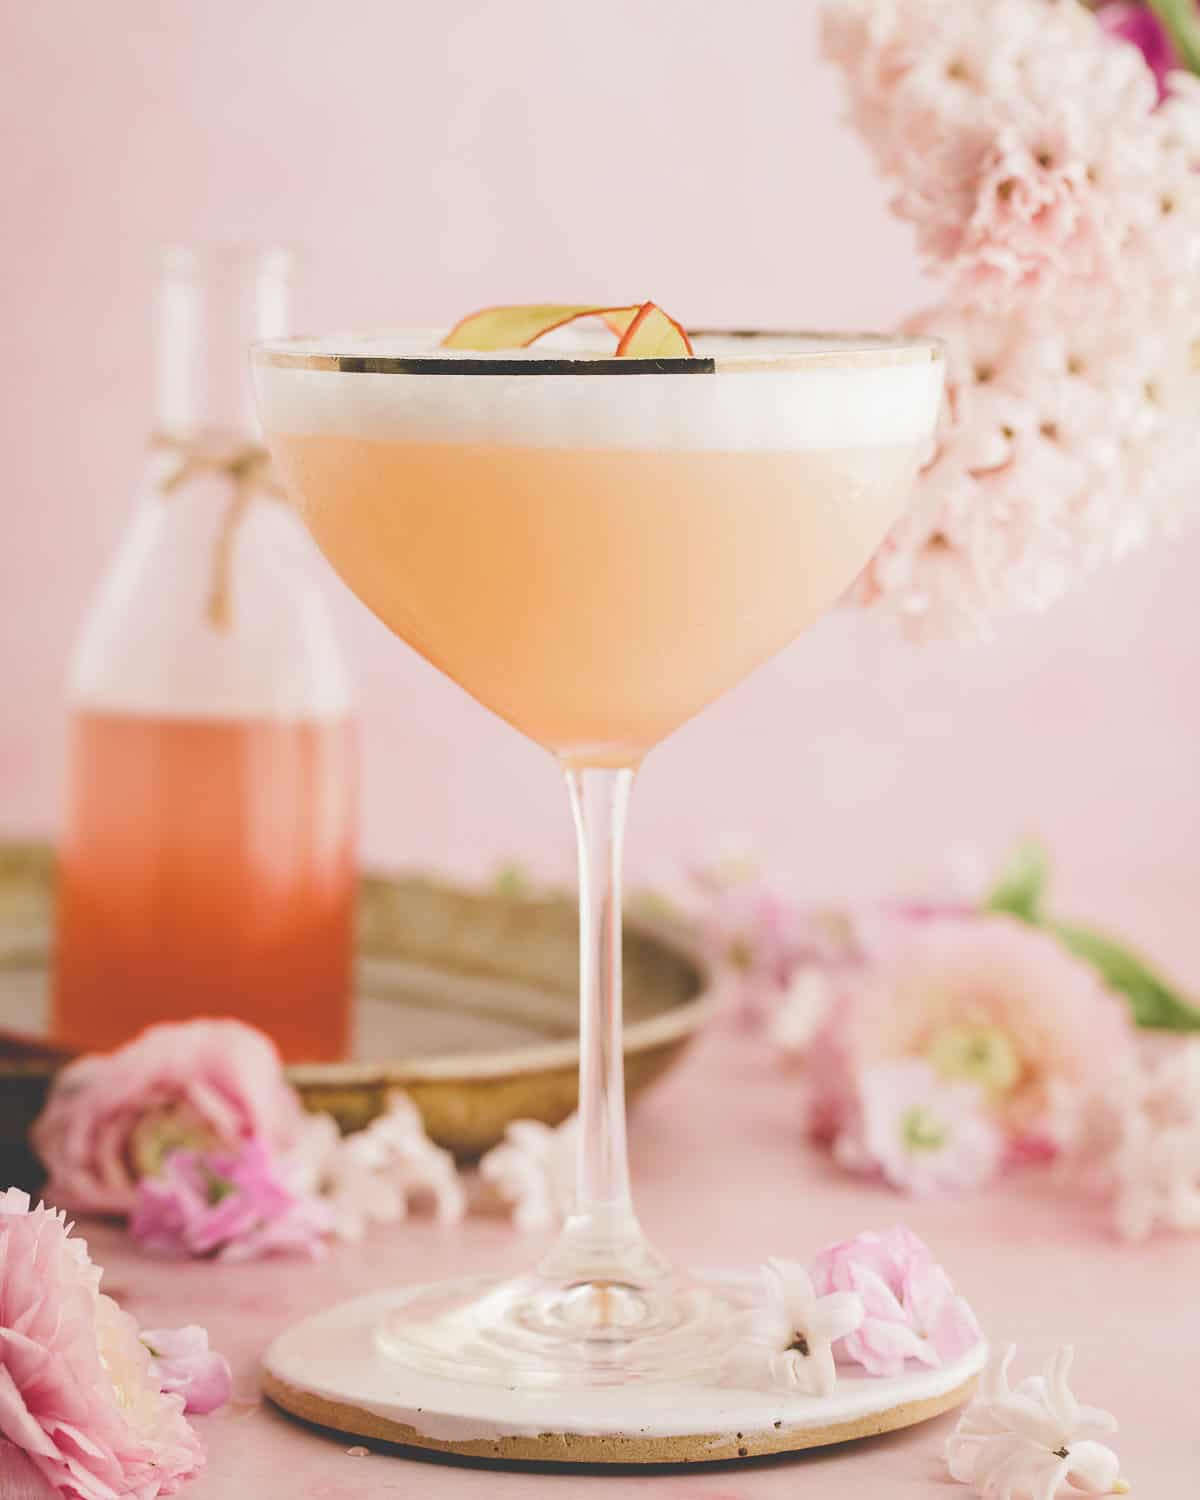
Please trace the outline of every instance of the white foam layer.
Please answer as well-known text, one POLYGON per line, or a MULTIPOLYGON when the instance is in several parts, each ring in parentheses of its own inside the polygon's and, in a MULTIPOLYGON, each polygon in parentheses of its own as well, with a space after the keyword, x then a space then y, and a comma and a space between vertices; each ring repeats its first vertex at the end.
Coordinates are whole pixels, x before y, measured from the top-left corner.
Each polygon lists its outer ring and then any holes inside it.
MULTIPOLYGON (((890 343, 780 339, 698 339, 697 354, 718 356, 723 365, 713 374, 366 373, 257 364, 256 377, 266 432, 317 433, 395 441, 453 442, 591 448, 659 448, 703 450, 860 448, 924 443, 932 432, 942 391, 943 363, 927 355, 904 360, 890 343), (769 367, 770 358, 815 357, 801 367, 769 367)), ((482 360, 611 357, 611 340, 600 349, 590 340, 487 355, 437 350, 431 334, 424 346, 414 334, 393 339, 310 341, 288 345, 290 351, 389 358, 433 355, 448 365, 482 360)))
MULTIPOLYGON (((263 349, 297 355, 313 354, 385 359, 435 358, 440 361, 487 363, 499 360, 537 362, 552 358, 599 360, 614 358, 616 337, 594 321, 559 328, 527 346, 488 351, 443 347, 444 329, 412 329, 366 334, 348 334, 264 341, 263 349)), ((938 341, 920 336, 859 335, 812 333, 730 333, 704 333, 691 337, 695 356, 750 368, 781 359, 825 362, 849 357, 877 363, 927 359, 938 341)))

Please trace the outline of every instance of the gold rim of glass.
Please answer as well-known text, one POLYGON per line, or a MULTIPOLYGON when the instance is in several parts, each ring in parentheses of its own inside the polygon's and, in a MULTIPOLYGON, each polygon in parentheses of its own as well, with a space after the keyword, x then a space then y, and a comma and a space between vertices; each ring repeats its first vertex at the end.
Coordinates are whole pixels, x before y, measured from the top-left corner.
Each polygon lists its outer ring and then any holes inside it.
POLYGON ((437 341, 443 330, 412 329, 368 335, 349 334, 274 340, 254 345, 251 356, 258 366, 344 373, 489 375, 624 374, 729 374, 839 367, 875 367, 944 361, 943 341, 931 336, 765 330, 695 330, 692 338, 727 340, 731 347, 718 353, 675 358, 619 358, 591 349, 577 353, 547 349, 545 354, 510 355, 439 349, 435 344, 426 352, 396 355, 366 353, 362 346, 410 341, 437 341), (755 350, 756 341, 769 341, 776 348, 755 350), (785 346, 792 341, 805 346, 789 352, 785 346))

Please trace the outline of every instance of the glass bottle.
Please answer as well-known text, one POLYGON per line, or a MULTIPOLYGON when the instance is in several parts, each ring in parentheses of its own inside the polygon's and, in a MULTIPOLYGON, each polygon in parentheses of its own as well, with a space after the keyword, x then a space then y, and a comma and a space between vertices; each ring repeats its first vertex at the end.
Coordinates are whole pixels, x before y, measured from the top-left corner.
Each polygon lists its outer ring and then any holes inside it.
POLYGON ((331 1060, 346 1052, 350 1004, 356 837, 356 740, 347 676, 313 570, 307 534, 276 488, 258 435, 249 384, 248 344, 286 330, 291 266, 286 251, 202 252, 180 247, 166 251, 157 292, 157 421, 134 514, 84 623, 71 665, 68 793, 60 856, 54 1019, 60 1039, 84 1050, 114 1047, 153 1021, 208 1015, 234 1016, 267 1030, 290 1060, 331 1060))

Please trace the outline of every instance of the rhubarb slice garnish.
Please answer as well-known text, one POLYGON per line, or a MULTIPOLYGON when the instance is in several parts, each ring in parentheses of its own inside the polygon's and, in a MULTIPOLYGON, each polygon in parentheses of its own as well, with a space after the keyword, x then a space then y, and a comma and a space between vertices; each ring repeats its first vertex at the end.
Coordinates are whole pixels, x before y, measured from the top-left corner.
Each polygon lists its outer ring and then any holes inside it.
POLYGON ((480 352, 529 347, 548 333, 588 317, 600 318, 619 339, 616 354, 622 357, 645 358, 678 358, 692 356, 692 346, 683 327, 650 301, 639 305, 618 306, 541 304, 488 307, 459 321, 442 340, 442 347, 480 352))
POLYGON ((691 342, 683 327, 654 303, 646 302, 640 306, 620 339, 616 352, 619 357, 651 358, 675 358, 693 355, 691 342))
POLYGON ((640 305, 634 305, 629 307, 607 310, 599 314, 601 321, 617 336, 618 340, 623 336, 640 310, 640 305))

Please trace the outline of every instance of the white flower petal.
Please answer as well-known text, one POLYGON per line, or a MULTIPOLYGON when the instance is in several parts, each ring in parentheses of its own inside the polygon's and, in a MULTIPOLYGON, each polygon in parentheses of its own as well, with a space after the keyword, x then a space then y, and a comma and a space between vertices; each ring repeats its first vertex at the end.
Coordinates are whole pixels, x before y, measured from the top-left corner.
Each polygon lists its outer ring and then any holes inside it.
POLYGON ((1102 1444, 1086 1440, 1071 1446, 1068 1458, 1064 1462, 1068 1478, 1073 1487, 1095 1495, 1106 1495, 1113 1493, 1120 1476, 1120 1465, 1118 1457, 1112 1449, 1102 1444))
POLYGON ((833 1393, 838 1379, 832 1344, 861 1326, 864 1311, 861 1299, 853 1292, 835 1292, 818 1297, 810 1274, 803 1264, 775 1257, 763 1266, 764 1301, 758 1320, 758 1337, 768 1345, 768 1369, 774 1383, 789 1385, 822 1397, 833 1393))
POLYGON ((820 1337, 833 1343, 860 1328, 864 1318, 864 1307, 861 1299, 857 1294, 845 1292, 830 1293, 816 1302, 809 1316, 809 1325, 818 1331, 820 1337))
POLYGON ((405 1219, 413 1201, 430 1200, 440 1221, 456 1221, 465 1211, 466 1197, 451 1154, 434 1145, 425 1133, 419 1112, 407 1097, 397 1094, 385 1112, 360 1131, 341 1139, 328 1116, 321 1130, 311 1132, 300 1155, 289 1159, 293 1182, 309 1182, 309 1192, 319 1192, 332 1212, 332 1232, 342 1240, 361 1240, 368 1223, 390 1224, 405 1219))
POLYGON ((1068 1383, 1072 1353, 1069 1345, 1054 1352, 1043 1375, 1025 1378, 1015 1390, 1010 1388, 1008 1374, 1014 1351, 1010 1345, 995 1354, 982 1378, 977 1395, 961 1417, 944 1453, 952 1478, 971 1485, 984 1500, 1053 1500, 1067 1481, 1094 1494, 1107 1494, 1118 1479, 1119 1463, 1113 1451, 1083 1435, 1095 1421, 1113 1421, 1107 1412, 1079 1405, 1068 1383))
POLYGON ((1070 1458, 1060 1460, 1051 1467, 1046 1468, 1033 1494, 1033 1500, 1054 1500, 1063 1482, 1067 1479, 1070 1467, 1070 1458))
POLYGON ((479 1164, 480 1175, 510 1207, 514 1225, 523 1232, 538 1233, 563 1223, 572 1206, 575 1193, 577 1123, 574 1115, 556 1129, 536 1121, 514 1121, 507 1127, 504 1140, 485 1155, 479 1164))

